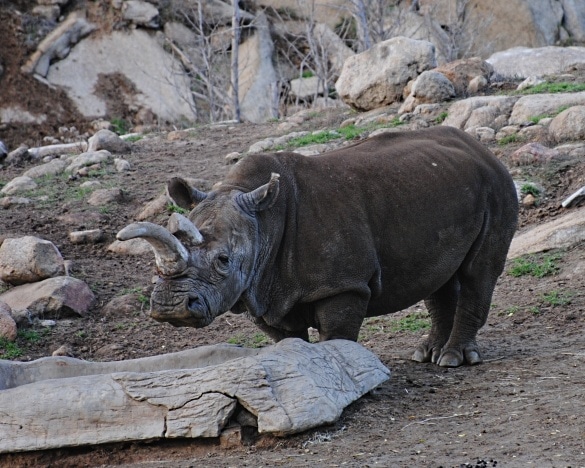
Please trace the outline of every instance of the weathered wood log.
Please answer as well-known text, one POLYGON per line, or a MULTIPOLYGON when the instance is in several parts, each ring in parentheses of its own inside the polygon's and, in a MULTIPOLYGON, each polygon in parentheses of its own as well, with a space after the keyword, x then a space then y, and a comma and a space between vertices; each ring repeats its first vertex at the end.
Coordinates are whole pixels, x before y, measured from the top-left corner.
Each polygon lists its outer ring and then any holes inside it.
MULTIPOLYGON (((23 385, 18 383, 34 380, 21 375, 21 365, 14 362, 17 373, 9 371, 6 361, 0 361, 0 378, 12 374, 11 387, 0 392, 0 453, 34 450, 99 443, 184 437, 217 437, 240 406, 257 418, 258 432, 284 435, 302 431, 335 421, 346 406, 389 378, 390 373, 373 354, 358 344, 350 341, 336 340, 312 345, 297 339, 288 339, 257 351, 219 345, 218 353, 214 353, 214 347, 205 347, 203 361, 209 363, 227 351, 225 362, 199 365, 194 358, 187 369, 144 371, 144 360, 137 366, 138 372, 121 372, 87 375, 94 364, 99 372, 109 372, 108 366, 121 363, 85 363, 77 367, 84 376, 72 377, 74 366, 68 358, 47 358, 31 363, 30 369, 37 373, 39 381, 23 385), (45 380, 50 373, 39 371, 39 364, 50 366, 59 374, 57 362, 64 363, 69 370, 60 373, 60 377, 45 380)), ((132 368, 131 361, 126 361, 124 371, 132 368)))

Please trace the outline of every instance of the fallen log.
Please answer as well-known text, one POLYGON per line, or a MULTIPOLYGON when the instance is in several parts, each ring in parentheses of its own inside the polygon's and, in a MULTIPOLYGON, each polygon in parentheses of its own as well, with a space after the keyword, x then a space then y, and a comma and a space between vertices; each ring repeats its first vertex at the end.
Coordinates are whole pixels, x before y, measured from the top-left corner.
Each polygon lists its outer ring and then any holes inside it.
POLYGON ((30 363, 29 369, 38 374, 37 380, 22 376, 22 363, 0 361, 0 380, 11 375, 11 380, 0 393, 0 453, 126 441, 186 437, 218 437, 235 414, 243 409, 255 417, 258 432, 283 436, 334 422, 346 406, 388 379, 391 373, 373 354, 355 342, 340 340, 311 344, 298 339, 288 339, 268 347, 257 350, 220 345, 205 348, 200 363, 195 355, 183 360, 189 367, 160 370, 164 360, 161 356, 151 361, 157 370, 145 371, 145 360, 99 363, 75 362, 69 358, 48 358, 30 363), (73 376, 72 369, 77 369, 79 376, 73 376), (39 371, 44 366, 53 371, 39 371), (88 374, 91 370, 105 373, 88 374))

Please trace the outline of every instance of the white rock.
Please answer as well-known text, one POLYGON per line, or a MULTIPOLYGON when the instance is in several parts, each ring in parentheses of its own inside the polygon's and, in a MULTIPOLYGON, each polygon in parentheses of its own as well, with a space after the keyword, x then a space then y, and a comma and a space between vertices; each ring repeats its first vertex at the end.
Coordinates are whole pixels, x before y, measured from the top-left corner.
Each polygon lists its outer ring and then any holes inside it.
POLYGON ((27 236, 19 238, 6 238, 0 247, 0 279, 12 284, 19 284, 33 282, 64 274, 64 261, 58 249, 52 242, 32 236, 27 236))

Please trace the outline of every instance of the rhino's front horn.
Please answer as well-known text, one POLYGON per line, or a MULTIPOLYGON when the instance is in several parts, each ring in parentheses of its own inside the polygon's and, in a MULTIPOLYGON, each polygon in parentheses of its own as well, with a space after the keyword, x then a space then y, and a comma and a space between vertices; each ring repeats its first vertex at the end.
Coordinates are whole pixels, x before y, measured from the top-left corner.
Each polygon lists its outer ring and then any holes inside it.
POLYGON ((129 240, 135 238, 143 238, 150 243, 154 251, 156 264, 161 274, 168 276, 172 276, 182 273, 187 267, 187 263, 189 254, 187 250, 179 240, 163 227, 153 223, 147 222, 138 222, 129 225, 117 233, 117 239, 121 241, 129 240))

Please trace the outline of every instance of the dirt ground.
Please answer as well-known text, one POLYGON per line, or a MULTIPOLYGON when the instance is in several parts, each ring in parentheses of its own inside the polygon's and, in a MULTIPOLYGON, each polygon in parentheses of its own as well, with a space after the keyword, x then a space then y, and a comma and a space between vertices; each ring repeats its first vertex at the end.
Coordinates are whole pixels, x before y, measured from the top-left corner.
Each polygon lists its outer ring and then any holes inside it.
MULTIPOLYGON (((449 369, 410 361, 408 356, 427 330, 390 331, 400 319, 420 312, 420 305, 391 316, 373 319, 364 325, 360 342, 375 353, 394 374, 387 383, 348 407, 337 424, 287 438, 260 437, 249 444, 223 446, 219 440, 132 443, 10 455, 0 458, 2 466, 377 466, 544 466, 567 467, 585 466, 585 390, 584 285, 585 251, 583 245, 558 253, 558 273, 541 278, 504 274, 498 283, 489 320, 478 336, 486 363, 478 366, 449 369)), ((132 152, 124 156, 135 166, 132 172, 119 174, 107 169, 95 175, 105 185, 122 187, 127 197, 124 203, 102 209, 89 206, 83 197, 71 197, 71 189, 84 180, 57 179, 48 200, 35 202, 31 207, 0 211, 0 224, 4 236, 35 235, 55 242, 65 259, 73 261, 72 274, 88 283, 98 298, 88 318, 62 318, 53 329, 39 329, 36 342, 20 336, 18 343, 25 353, 17 359, 28 360, 49 355, 61 345, 67 345, 76 357, 91 360, 119 360, 177 351, 190 347, 229 341, 252 346, 259 331, 242 317, 228 313, 203 330, 179 329, 150 320, 142 300, 150 294, 153 257, 123 257, 105 251, 117 231, 132 221, 144 205, 162 192, 165 182, 175 174, 188 174, 200 179, 203 188, 219 180, 228 169, 223 156, 232 151, 244 151, 255 141, 279 133, 276 122, 262 125, 199 127, 182 140, 168 141, 165 134, 154 134, 132 144, 132 152), (74 245, 68 241, 68 231, 97 228, 107 231, 108 241, 95 245, 74 245)), ((584 183, 585 163, 576 161, 523 168, 548 189, 538 208, 521 209, 523 227, 546 221, 559 213, 559 202, 584 183)), ((335 128, 346 115, 336 112, 316 114, 302 128, 335 128)), ((0 181, 6 182, 27 167, 0 170, 0 181)), ((505 163, 511 148, 494 148, 505 163)), ((154 221, 163 222, 168 213, 154 221)))

